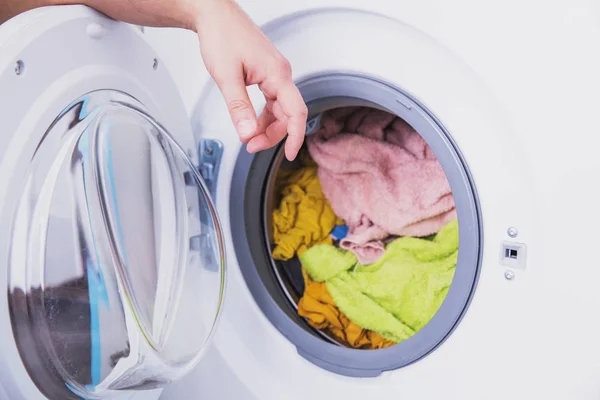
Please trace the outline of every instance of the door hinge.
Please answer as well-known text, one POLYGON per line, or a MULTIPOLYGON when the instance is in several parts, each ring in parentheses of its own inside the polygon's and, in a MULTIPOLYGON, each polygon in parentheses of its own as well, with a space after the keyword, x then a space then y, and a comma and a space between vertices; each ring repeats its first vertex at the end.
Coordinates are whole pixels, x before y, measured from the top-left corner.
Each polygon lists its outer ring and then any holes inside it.
POLYGON ((210 139, 205 139, 200 142, 199 149, 199 164, 198 169, 205 182, 205 183, 214 203, 216 200, 216 192, 218 175, 223 151, 223 145, 221 141, 210 139))
MULTIPOLYGON (((190 250, 199 252, 204 268, 211 271, 217 271, 220 264, 217 250, 214 246, 214 228, 211 228, 218 222, 213 220, 207 205, 199 199, 199 215, 201 226, 201 231, 199 235, 190 238, 190 250)), ((217 140, 207 139, 201 141, 198 148, 199 164, 197 168, 204 182, 209 195, 216 208, 216 201, 217 181, 223 150, 223 143, 217 140)), ((188 184, 191 184, 191 179, 187 178, 188 184)))

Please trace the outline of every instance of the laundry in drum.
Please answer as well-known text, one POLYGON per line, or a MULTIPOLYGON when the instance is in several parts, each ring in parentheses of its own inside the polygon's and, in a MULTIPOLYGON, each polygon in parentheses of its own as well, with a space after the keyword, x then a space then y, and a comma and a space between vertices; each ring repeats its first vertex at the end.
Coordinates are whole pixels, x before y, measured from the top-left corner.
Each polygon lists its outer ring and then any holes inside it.
POLYGON ((440 163, 423 138, 404 120, 384 111, 362 107, 347 107, 333 110, 323 116, 320 130, 307 138, 308 151, 318 166, 318 175, 325 196, 336 214, 345 221, 349 228, 349 234, 341 240, 340 246, 354 252, 361 263, 373 263, 384 254, 386 241, 391 235, 423 237, 437 232, 457 215, 450 186, 440 163))
POLYGON ((454 275, 458 253, 458 222, 454 220, 444 227, 432 240, 410 237, 403 237, 396 239, 386 246, 386 252, 378 261, 370 265, 360 265, 356 269, 357 259, 352 252, 329 245, 317 245, 300 255, 301 262, 313 281, 324 282, 338 308, 349 318, 360 327, 374 331, 386 339, 397 343, 408 339, 427 324, 438 310, 446 296, 454 275))
POLYGON ((309 326, 322 332, 338 345, 368 350, 387 348, 412 337, 429 322, 444 300, 454 277, 458 251, 458 221, 451 188, 441 165, 431 149, 417 131, 401 118, 381 110, 367 107, 344 107, 326 111, 308 120, 313 122, 300 156, 301 162, 295 164, 284 161, 278 170, 272 196, 275 206, 272 212, 272 256, 284 272, 283 279, 291 279, 286 287, 293 287, 296 310, 309 326))
POLYGON ((301 154, 302 164, 300 169, 279 170, 275 186, 275 191, 279 196, 279 206, 272 212, 274 249, 272 251, 273 258, 277 260, 288 260, 318 243, 332 243, 332 239, 329 235, 336 225, 343 225, 344 221, 337 217, 323 194, 317 174, 317 167, 304 150, 301 154))
POLYGON ((395 342, 385 339, 379 334, 373 331, 362 328, 340 311, 330 294, 324 282, 316 282, 311 279, 305 269, 301 268, 305 283, 305 289, 304 294, 298 304, 298 314, 307 319, 308 323, 314 328, 328 331, 331 334, 340 342, 349 347, 364 349, 378 349, 393 346, 395 342))

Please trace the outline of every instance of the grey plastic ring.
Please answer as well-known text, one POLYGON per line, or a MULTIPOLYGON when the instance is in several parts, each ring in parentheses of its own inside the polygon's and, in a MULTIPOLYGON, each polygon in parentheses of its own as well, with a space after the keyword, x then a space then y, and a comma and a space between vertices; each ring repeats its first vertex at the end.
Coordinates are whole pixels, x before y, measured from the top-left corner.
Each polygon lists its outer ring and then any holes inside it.
POLYGON ((473 180, 464 159, 450 135, 443 126, 425 107, 412 96, 398 88, 368 77, 343 74, 327 74, 309 78, 297 84, 309 109, 309 114, 314 115, 327 109, 348 105, 363 105, 384 109, 404 119, 420 133, 435 153, 444 169, 452 189, 458 216, 460 246, 455 276, 447 296, 439 310, 427 325, 412 337, 392 347, 375 350, 361 350, 338 346, 325 340, 313 331, 290 304, 272 268, 269 248, 265 240, 263 219, 266 180, 278 150, 274 149, 256 154, 249 154, 244 149, 240 152, 234 172, 230 196, 231 229, 236 253, 243 276, 252 294, 263 313, 282 334, 295 345, 300 355, 316 365, 334 373, 354 377, 375 377, 386 371, 401 368, 417 361, 434 351, 453 331, 463 316, 473 295, 478 279, 482 255, 483 235, 481 212, 473 180))

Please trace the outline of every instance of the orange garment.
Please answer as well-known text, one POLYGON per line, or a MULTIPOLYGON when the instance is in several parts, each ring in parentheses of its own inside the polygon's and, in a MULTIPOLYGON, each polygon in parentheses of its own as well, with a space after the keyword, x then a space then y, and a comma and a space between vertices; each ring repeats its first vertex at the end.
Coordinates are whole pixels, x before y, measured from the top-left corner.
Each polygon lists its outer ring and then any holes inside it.
POLYGON ((385 339, 375 332, 363 329, 349 319, 337 308, 324 283, 315 282, 311 280, 304 268, 302 269, 305 285, 305 290, 304 295, 300 300, 298 304, 298 314, 307 319, 310 325, 316 329, 325 330, 329 332, 339 341, 344 344, 354 348, 367 349, 379 349, 388 347, 397 344, 393 342, 385 339))

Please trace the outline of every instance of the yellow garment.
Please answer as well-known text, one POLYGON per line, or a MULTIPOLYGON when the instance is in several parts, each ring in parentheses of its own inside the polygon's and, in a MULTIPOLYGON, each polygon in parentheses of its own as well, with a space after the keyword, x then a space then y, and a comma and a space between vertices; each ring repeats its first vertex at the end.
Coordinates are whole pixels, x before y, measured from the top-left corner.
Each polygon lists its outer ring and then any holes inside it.
POLYGON ((297 170, 281 170, 278 175, 275 187, 276 193, 280 194, 281 200, 278 208, 274 210, 272 215, 273 225, 273 238, 275 246, 272 253, 274 259, 286 261, 302 253, 312 246, 319 244, 332 244, 332 240, 329 235, 334 226, 344 223, 334 213, 322 192, 320 182, 317 175, 317 167, 312 160, 303 157, 306 166, 297 170))
POLYGON ((337 308, 324 283, 315 282, 311 280, 304 268, 302 270, 305 283, 305 290, 304 295, 300 300, 298 306, 298 314, 307 319, 310 325, 316 329, 327 330, 337 339, 342 343, 354 348, 367 349, 379 349, 389 347, 397 343, 385 339, 375 332, 366 330, 357 325, 349 319, 337 308))
MULTIPOLYGON (((281 198, 279 206, 273 213, 274 248, 272 254, 274 259, 286 261, 304 252, 316 244, 333 244, 329 234, 336 225, 343 225, 344 221, 336 216, 323 194, 317 174, 317 166, 310 158, 307 152, 301 152, 300 157, 304 168, 297 170, 279 170, 274 190, 281 198)), ((395 344, 382 338, 377 333, 360 328, 339 311, 328 292, 325 284, 312 281, 304 269, 302 269, 305 283, 305 293, 298 305, 298 314, 307 319, 310 325, 317 329, 326 329, 342 343, 354 348, 371 349, 385 348, 395 344)))

